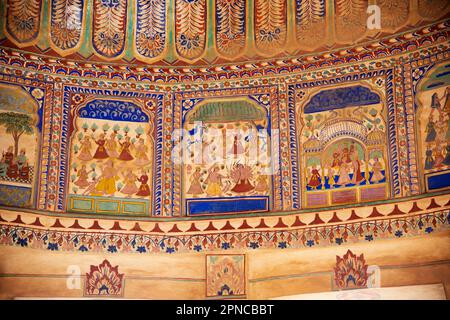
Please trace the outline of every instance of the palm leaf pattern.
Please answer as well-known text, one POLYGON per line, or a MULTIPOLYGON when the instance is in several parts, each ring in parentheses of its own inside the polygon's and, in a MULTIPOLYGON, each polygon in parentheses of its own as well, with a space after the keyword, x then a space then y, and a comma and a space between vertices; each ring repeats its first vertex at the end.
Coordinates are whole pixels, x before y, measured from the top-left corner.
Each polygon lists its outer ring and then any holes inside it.
MULTIPOLYGON (((337 16, 340 17, 352 18, 354 19, 361 16, 364 12, 365 13, 368 5, 368 0, 335 0, 335 11, 337 16)), ((364 16, 365 19, 365 14, 364 16)))
POLYGON ((7 0, 7 15, 6 28, 10 35, 18 42, 28 42, 34 40, 38 34, 40 26, 40 16, 42 1, 40 0, 7 0))
POLYGON ((417 7, 418 5, 418 11, 417 11, 420 15, 420 16, 424 18, 431 19, 436 18, 440 16, 449 9, 450 5, 449 1, 445 0, 418 0, 417 7))
POLYGON ((325 17, 325 10, 326 12, 325 4, 325 0, 296 0, 296 22, 297 26, 308 26, 315 23, 323 21, 325 17))
POLYGON ((382 16, 381 24, 382 28, 388 27, 390 28, 394 28, 398 27, 403 24, 408 20, 409 12, 409 1, 387 0, 377 0, 376 3, 381 9, 381 18, 382 16))
POLYGON ((319 41, 324 38, 325 30, 326 4, 325 0, 296 0, 295 4, 296 6, 295 16, 296 28, 296 36, 298 40, 302 43, 313 45, 309 42, 315 42, 319 41))
POLYGON ((121 54, 124 48, 126 35, 127 7, 127 0, 94 0, 93 17, 93 45, 96 51, 100 54, 107 57, 115 57, 121 54))
POLYGON ((286 0, 255 0, 255 39, 256 47, 261 50, 272 49, 284 46, 286 39, 287 11, 286 0))
POLYGON ((178 54, 183 57, 191 59, 199 57, 203 52, 205 48, 206 38, 206 15, 207 11, 206 0, 176 0, 175 5, 175 16, 176 26, 175 30, 176 38, 176 46, 178 54))
POLYGON ((64 50, 74 48, 80 40, 82 28, 83 10, 84 0, 51 0, 51 15, 50 34, 52 42, 59 48, 64 50))
POLYGON ((216 39, 217 49, 219 53, 228 57, 233 57, 239 54, 243 49, 245 45, 246 29, 245 21, 246 17, 245 13, 246 7, 246 0, 216 0, 216 39))
POLYGON ((136 9, 137 14, 136 29, 136 46, 138 53, 145 57, 153 58, 159 55, 163 52, 166 42, 166 0, 137 0, 136 9))
POLYGON ((366 12, 368 5, 368 0, 334 0, 336 18, 335 16, 336 35, 337 41, 354 41, 360 37, 366 32, 367 26, 367 17, 366 12))

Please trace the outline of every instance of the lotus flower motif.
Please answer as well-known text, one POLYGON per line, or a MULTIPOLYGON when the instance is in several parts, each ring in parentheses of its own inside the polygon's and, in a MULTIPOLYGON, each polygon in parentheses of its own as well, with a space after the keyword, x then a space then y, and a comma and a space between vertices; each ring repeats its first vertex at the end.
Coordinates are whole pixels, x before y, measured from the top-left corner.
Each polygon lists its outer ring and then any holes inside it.
POLYGON ((104 296, 119 296, 122 294, 123 282, 123 278, 124 274, 120 274, 118 271, 118 266, 112 267, 109 261, 105 259, 101 264, 97 266, 91 265, 90 270, 86 275, 85 295, 104 296))
POLYGON ((336 265, 334 269, 335 273, 335 282, 336 286, 340 289, 348 289, 365 288, 367 285, 368 274, 367 271, 368 266, 365 262, 363 253, 358 257, 349 250, 342 258, 336 255, 336 265))

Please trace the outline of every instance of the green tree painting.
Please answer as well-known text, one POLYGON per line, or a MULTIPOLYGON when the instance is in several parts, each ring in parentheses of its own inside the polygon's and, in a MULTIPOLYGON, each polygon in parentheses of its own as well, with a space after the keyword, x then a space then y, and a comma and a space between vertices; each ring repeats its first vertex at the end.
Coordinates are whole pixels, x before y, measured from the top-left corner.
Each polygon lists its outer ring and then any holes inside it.
POLYGON ((14 156, 17 157, 18 153, 19 145, 19 141, 20 137, 24 134, 30 135, 33 134, 33 130, 32 119, 29 115, 11 112, 0 113, 0 125, 4 126, 7 133, 12 135, 14 142, 14 156))

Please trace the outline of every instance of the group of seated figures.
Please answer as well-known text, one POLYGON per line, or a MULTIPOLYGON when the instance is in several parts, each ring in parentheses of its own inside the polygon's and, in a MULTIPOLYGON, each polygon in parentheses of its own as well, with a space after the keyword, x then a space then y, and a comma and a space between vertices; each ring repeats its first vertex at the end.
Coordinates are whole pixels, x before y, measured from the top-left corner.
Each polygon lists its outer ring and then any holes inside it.
POLYGON ((29 164, 25 148, 20 149, 20 153, 16 154, 13 146, 9 146, 6 151, 3 151, 0 163, 0 180, 4 180, 20 182, 28 183, 32 176, 32 168, 29 164))

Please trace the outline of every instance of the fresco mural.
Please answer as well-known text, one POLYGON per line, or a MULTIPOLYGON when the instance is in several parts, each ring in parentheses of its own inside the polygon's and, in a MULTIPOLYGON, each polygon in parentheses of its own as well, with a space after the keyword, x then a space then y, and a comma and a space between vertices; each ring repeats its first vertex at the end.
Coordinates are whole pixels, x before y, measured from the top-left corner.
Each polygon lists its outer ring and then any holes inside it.
POLYGON ((186 204, 186 211, 189 215, 234 212, 258 212, 269 211, 272 179, 270 156, 270 144, 268 132, 268 120, 266 110, 254 103, 247 100, 231 100, 207 101, 196 106, 186 117, 185 128, 190 137, 183 155, 185 160, 184 189, 186 204))
MULTIPOLYGON (((361 43, 344 51, 332 49, 290 59, 282 53, 290 45, 294 54, 296 43, 311 41, 318 47, 335 41, 334 2, 295 1, 303 7, 284 33, 283 21, 284 2, 278 0, 272 24, 259 17, 259 35, 241 12, 251 12, 257 2, 262 13, 267 1, 248 2, 211 0, 189 2, 208 6, 205 17, 187 18, 199 34, 204 25, 209 33, 199 49, 181 52, 174 49, 175 32, 163 39, 165 29, 169 33, 173 17, 160 22, 158 16, 172 2, 141 1, 142 11, 133 11, 137 2, 127 2, 126 8, 107 2, 68 2, 83 10, 81 24, 92 23, 92 4, 113 6, 97 12, 97 35, 89 29, 58 39, 58 24, 65 25, 62 2, 54 1, 53 24, 44 24, 54 32, 51 47, 59 46, 66 59, 2 47, 0 51, 0 149, 2 153, 0 176, 0 245, 4 254, 33 248, 35 258, 88 255, 94 258, 82 266, 84 286, 63 296, 135 298, 147 294, 139 278, 154 282, 154 277, 128 266, 143 259, 149 262, 162 285, 150 292, 155 298, 165 296, 215 299, 272 297, 286 291, 280 283, 300 288, 304 282, 292 265, 317 247, 326 253, 326 289, 335 291, 368 287, 371 282, 366 253, 381 247, 391 259, 385 265, 417 265, 415 261, 399 261, 398 244, 415 257, 431 248, 444 249, 449 223, 449 106, 448 62, 450 55, 447 21, 376 39, 376 45, 361 43), (279 57, 261 62, 246 55, 258 50, 271 55, 270 41, 279 42, 279 57), (182 163, 174 163, 175 131, 183 128, 186 140, 181 149, 182 163), (126 25, 125 42, 102 42, 102 37, 118 33, 126 25), (114 25, 103 30, 103 17, 117 13, 114 25), (137 37, 141 40, 137 58, 128 48, 137 37), (220 63, 235 56, 249 58, 245 63, 220 63), (136 15, 141 21, 140 29, 130 28, 130 17, 136 15), (157 271, 170 259, 179 269, 157 271), (95 54, 84 41, 97 36, 95 54), (279 39, 263 39, 265 30, 281 35, 279 39), (150 65, 168 53, 171 62, 150 65), (307 34, 310 28, 324 28, 315 37, 307 34), (371 250, 347 251, 350 244, 371 250), (125 63, 101 62, 107 60, 130 59, 125 63), (202 62, 217 58, 216 63, 205 67, 202 62), (160 4, 155 12, 148 10, 151 3, 160 4), (211 22, 211 17, 222 19, 220 26, 211 22), (114 254, 111 264, 101 256, 114 254), (182 66, 193 61, 203 61, 192 67, 182 66), (77 61, 89 55, 91 63, 77 61), (266 253, 271 252, 271 264, 267 264, 266 253), (270 31, 273 25, 279 25, 279 31, 270 31), (303 33, 295 39, 293 31, 303 33)), ((400 15, 389 22, 392 30, 415 21, 400 15)), ((435 262, 430 260, 430 274, 442 277, 435 262)), ((61 290, 66 279, 60 279, 61 285, 50 286, 47 290, 61 290)), ((13 283, 10 291, 31 290, 13 283)), ((314 264, 303 271, 315 277, 314 264)), ((356 32, 354 36, 364 40, 366 31, 356 32)), ((19 269, 32 278, 38 278, 26 269, 19 269)), ((43 49, 48 39, 40 38, 43 49)), ((41 11, 49 10, 50 1, 41 11)), ((295 2, 287 2, 288 10, 295 2)))
POLYGON ((418 85, 418 92, 416 101, 417 105, 417 115, 419 126, 417 131, 420 133, 422 168, 424 175, 425 190, 438 190, 445 189, 450 187, 450 75, 450 64, 445 63, 434 67, 428 71, 418 85))
POLYGON ((151 136, 152 128, 150 117, 135 102, 107 99, 96 99, 86 103, 83 107, 78 109, 75 119, 71 148, 71 156, 70 175, 68 183, 69 197, 69 210, 74 211, 102 213, 148 214, 150 206, 152 177, 153 143, 151 136))
POLYGON ((37 125, 39 118, 37 112, 39 107, 38 103, 33 96, 38 98, 42 98, 44 94, 42 90, 38 88, 34 88, 30 93, 18 86, 12 86, 0 83, 0 148, 1 152, 0 169, 0 204, 17 206, 22 207, 28 207, 32 205, 34 192, 35 178, 37 174, 38 161, 39 132, 37 125))
MULTIPOLYGON (((264 65, 232 63, 211 68, 179 68, 173 65, 150 69, 133 64, 106 63, 79 65, 68 57, 67 61, 56 64, 43 55, 17 55, 14 50, 5 48, 0 61, 3 81, 23 87, 39 104, 41 100, 32 95, 33 88, 47 86, 49 105, 33 123, 39 128, 45 122, 42 145, 41 172, 30 170, 29 177, 36 178, 38 209, 47 211, 168 217, 233 214, 237 217, 315 207, 325 207, 415 195, 427 190, 440 190, 447 187, 426 187, 429 176, 446 172, 447 142, 443 143, 442 123, 448 120, 445 111, 447 85, 426 86, 420 79, 430 78, 439 61, 447 59, 445 46, 434 53, 424 49, 416 49, 420 54, 431 59, 421 58, 421 65, 415 62, 405 45, 417 45, 417 40, 401 35, 395 35, 403 45, 399 48, 378 42, 387 47, 380 51, 363 47, 360 52, 333 53, 320 59, 267 61, 264 65), (78 113, 94 106, 118 102, 146 115, 143 119, 89 111, 78 113), (173 134, 178 129, 187 130, 190 141, 182 153, 189 162, 179 165, 172 162, 173 134), (431 106, 431 97, 436 92, 441 107, 425 112, 423 120, 432 120, 428 130, 426 122, 415 123, 414 101, 419 115, 422 99, 424 107, 431 106), (262 158, 255 162, 250 155, 254 146, 269 159, 276 158, 277 171, 266 172, 271 166, 262 158), (403 74, 395 59, 389 60, 395 54, 409 62, 403 74), (206 150, 206 161, 197 163, 195 150, 200 146, 206 150), (275 134, 279 134, 279 144, 272 149, 275 134), (425 169, 427 146, 432 153, 425 169), (20 66, 21 70, 14 72, 5 65, 20 66), (196 139, 198 131, 204 133, 200 140, 196 139), (369 53, 376 58, 365 61, 369 53), (322 70, 322 62, 331 64, 322 70), (340 56, 337 60, 330 58, 333 54, 340 56), (404 80, 405 88, 399 85, 404 80)), ((440 44, 444 43, 445 24, 434 24, 429 35, 430 39, 440 44)), ((25 156, 30 162, 38 160, 26 149, 25 156)), ((6 155, 9 147, 15 143, 12 137, 3 149, 6 155)), ((23 157, 19 146, 17 158, 23 157)), ((417 28, 417 32, 425 32, 423 28, 417 28)))
MULTIPOLYGON (((141 281, 160 282, 150 294, 212 299, 273 297, 280 292, 299 288, 317 275, 316 266, 330 266, 320 274, 329 290, 368 288, 370 276, 367 253, 374 252, 373 240, 382 246, 383 266, 414 269, 418 261, 400 261, 394 247, 398 244, 416 258, 435 244, 440 253, 448 234, 450 201, 450 26, 448 1, 340 0, 143 0, 45 1, 0 0, 0 72, 0 250, 8 255, 29 247, 30 261, 62 252, 58 269, 72 256, 90 255, 82 266, 83 286, 65 296, 134 298, 146 294, 141 281), (378 4, 384 17, 381 29, 367 30, 367 5, 378 4), (325 258, 301 269, 291 267, 319 246, 325 258), (129 267, 143 258, 154 270, 129 267), (363 248, 354 254, 347 249, 351 243, 363 248), (177 268, 159 268, 171 260, 177 268), (182 130, 182 144, 173 137, 182 130), (100 257, 114 254, 114 261, 100 257)), ((427 270, 438 270, 447 257, 428 260, 427 270)), ((32 265, 21 264, 18 274, 33 278, 32 265)), ((18 291, 34 289, 11 282, 8 287, 18 291)), ((60 277, 54 295, 67 280, 60 277)), ((40 275, 39 285, 47 281, 40 275)))
MULTIPOLYGON (((302 163, 304 182, 303 192, 305 207, 311 207, 351 203, 384 199, 388 198, 387 172, 386 127, 385 112, 382 95, 375 90, 371 90, 367 82, 356 85, 348 86, 338 86, 333 88, 320 90, 313 93, 306 93, 305 103, 301 108, 301 124, 303 128, 300 141, 303 150, 302 163)), ((372 81, 383 83, 379 78, 372 81)))

